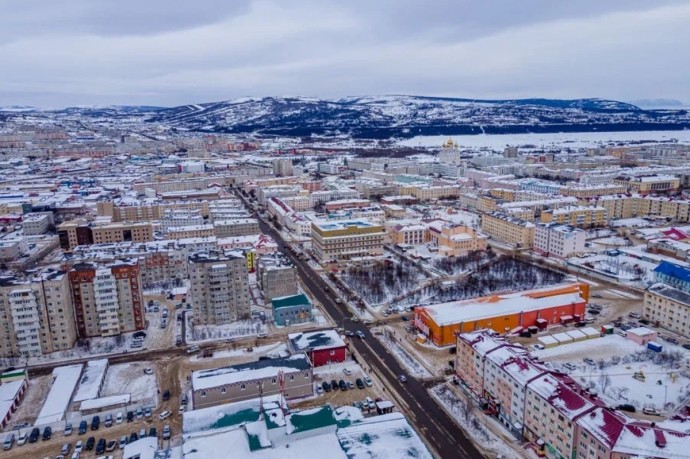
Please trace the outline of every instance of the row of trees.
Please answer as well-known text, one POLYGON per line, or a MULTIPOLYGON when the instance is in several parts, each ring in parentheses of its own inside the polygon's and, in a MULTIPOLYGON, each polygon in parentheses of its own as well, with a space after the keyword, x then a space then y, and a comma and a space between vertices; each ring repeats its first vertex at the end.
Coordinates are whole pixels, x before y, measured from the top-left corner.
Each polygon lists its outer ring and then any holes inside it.
POLYGON ((376 261, 369 265, 359 265, 351 266, 342 273, 341 277, 360 297, 365 299, 370 304, 377 304, 385 302, 389 296, 393 297, 417 287, 422 275, 416 267, 407 261, 401 261, 397 263, 387 260, 383 261, 376 261))

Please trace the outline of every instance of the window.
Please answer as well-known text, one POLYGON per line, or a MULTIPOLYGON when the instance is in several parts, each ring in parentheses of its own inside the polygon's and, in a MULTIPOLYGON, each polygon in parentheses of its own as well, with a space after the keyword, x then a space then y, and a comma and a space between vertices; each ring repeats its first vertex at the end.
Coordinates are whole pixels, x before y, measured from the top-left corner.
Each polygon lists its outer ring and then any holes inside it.
POLYGON ((240 385, 240 389, 243 390, 245 390, 246 387, 244 383, 240 385))

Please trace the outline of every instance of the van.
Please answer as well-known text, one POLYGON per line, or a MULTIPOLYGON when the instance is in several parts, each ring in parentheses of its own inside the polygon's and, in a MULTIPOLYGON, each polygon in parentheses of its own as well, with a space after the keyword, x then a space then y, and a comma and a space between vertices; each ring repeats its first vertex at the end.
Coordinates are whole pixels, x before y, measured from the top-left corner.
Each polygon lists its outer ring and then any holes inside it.
POLYGON ((6 450, 10 450, 12 447, 14 443, 15 439, 15 434, 13 433, 9 433, 5 438, 3 445, 3 449, 6 450))
POLYGON ((621 336, 623 337, 627 337, 627 332, 623 330, 617 330, 616 333, 621 336))
POLYGON ((194 353, 199 352, 200 349, 198 345, 192 345, 194 346, 190 346, 187 350, 188 355, 189 354, 193 354, 194 353))

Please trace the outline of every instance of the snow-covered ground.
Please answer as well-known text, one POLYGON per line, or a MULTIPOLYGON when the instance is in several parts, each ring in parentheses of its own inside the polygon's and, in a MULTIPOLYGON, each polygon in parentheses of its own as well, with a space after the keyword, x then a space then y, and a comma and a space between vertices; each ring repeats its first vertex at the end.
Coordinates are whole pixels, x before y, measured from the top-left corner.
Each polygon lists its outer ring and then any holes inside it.
MULTIPOLYGON (((513 146, 532 145, 537 149, 550 146, 559 146, 571 148, 584 148, 605 145, 615 142, 627 142, 648 140, 658 142, 669 141, 677 138, 679 143, 690 143, 690 131, 634 131, 632 132, 595 132, 573 133, 542 133, 494 135, 456 135, 451 137, 460 147, 479 148, 486 148, 501 151, 507 146, 513 146)), ((422 146, 439 147, 448 140, 448 136, 420 136, 402 140, 398 144, 413 147, 422 146)))
POLYGON ((643 287, 649 285, 653 280, 653 271, 658 264, 634 258, 623 253, 616 256, 611 256, 605 253, 596 253, 581 258, 573 257, 568 259, 568 264, 577 266, 603 275, 633 286, 638 286, 643 287))
POLYGON ((187 312, 186 316, 187 320, 187 343, 210 341, 222 339, 239 338, 254 336, 258 335, 262 331, 266 331, 266 326, 262 324, 260 320, 249 320, 239 321, 223 325, 208 325, 190 326, 189 320, 193 315, 187 312))
POLYGON ((106 376, 104 385, 101 391, 101 396, 107 396, 124 394, 129 393, 131 397, 131 402, 149 406, 155 406, 157 399, 157 383, 155 375, 146 375, 143 369, 151 365, 147 362, 137 362, 135 363, 130 363, 114 365, 109 368, 106 376))
POLYGON ((380 331, 382 333, 377 337, 384 345, 407 370, 413 376, 421 378, 431 377, 432 375, 426 367, 414 356, 405 349, 398 341, 401 339, 407 339, 406 336, 396 335, 398 336, 390 336, 391 330, 375 328, 372 332, 380 331))
POLYGON ((674 409, 690 396, 690 373, 686 361, 690 356, 690 352, 679 346, 664 343, 662 354, 678 355, 677 360, 670 359, 665 363, 658 361, 664 357, 651 352, 646 352, 645 348, 628 339, 614 334, 601 338, 568 344, 533 352, 536 356, 551 364, 555 368, 567 373, 585 387, 590 387, 597 391, 601 399, 614 406, 625 403, 638 407, 651 406, 661 411, 674 409), (593 359, 596 364, 592 365, 583 362, 584 356, 593 359), (575 369, 568 369, 561 365, 567 362, 575 365, 575 369), (644 377, 633 378, 636 373, 644 377))
POLYGON ((217 359, 237 357, 244 357, 248 356, 255 360, 258 355, 277 356, 288 356, 286 343, 275 343, 261 346, 254 347, 252 352, 248 354, 245 349, 214 351, 213 356, 211 357, 202 357, 197 354, 190 358, 191 362, 207 361, 210 359, 217 359))

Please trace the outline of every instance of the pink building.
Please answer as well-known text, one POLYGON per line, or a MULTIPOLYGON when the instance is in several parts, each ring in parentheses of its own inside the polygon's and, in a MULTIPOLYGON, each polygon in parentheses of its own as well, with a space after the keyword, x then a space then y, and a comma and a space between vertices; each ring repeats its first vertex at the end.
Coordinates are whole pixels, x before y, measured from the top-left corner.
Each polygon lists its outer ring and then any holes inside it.
POLYGON ((651 341, 657 341, 658 333, 652 330, 645 327, 637 327, 627 331, 627 338, 632 341, 640 345, 647 345, 651 341))

